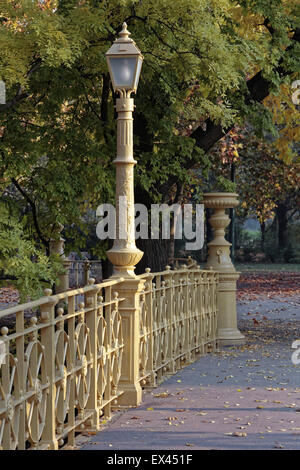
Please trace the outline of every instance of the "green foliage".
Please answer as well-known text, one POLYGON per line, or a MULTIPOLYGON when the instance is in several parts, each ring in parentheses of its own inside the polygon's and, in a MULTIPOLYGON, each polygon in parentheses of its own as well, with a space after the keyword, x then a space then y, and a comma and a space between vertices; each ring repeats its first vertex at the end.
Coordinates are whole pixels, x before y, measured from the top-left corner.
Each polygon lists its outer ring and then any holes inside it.
POLYGON ((228 192, 232 193, 236 192, 236 184, 227 178, 222 175, 219 175, 217 178, 217 182, 214 190, 220 192, 228 192))
POLYGON ((136 167, 136 191, 141 203, 146 193, 151 203, 166 199, 171 186, 191 182, 191 169, 197 166, 199 173, 204 174, 208 165, 208 158, 189 135, 208 117, 223 128, 247 117, 257 124, 257 129, 271 129, 269 114, 260 106, 249 104, 242 95, 245 90, 245 79, 260 70, 277 89, 282 80, 275 71, 279 62, 296 72, 297 64, 292 51, 285 51, 291 43, 290 33, 297 25, 296 9, 284 0, 247 0, 239 3, 233 0, 143 0, 21 0, 0 3, 1 24, 0 77, 7 84, 7 105, 0 105, 0 185, 3 198, 22 215, 25 233, 33 248, 46 250, 56 222, 64 225, 67 238, 65 251, 85 249, 88 236, 91 250, 98 256, 104 257, 107 244, 96 240, 92 232, 93 218, 87 222, 87 212, 94 212, 100 203, 113 202, 115 182, 113 162, 116 146, 116 127, 113 96, 104 55, 125 20, 145 58, 137 96, 134 126, 136 167), (271 35, 263 24, 267 17, 276 33, 271 35))
POLYGON ((48 258, 42 251, 37 249, 33 242, 24 235, 24 231, 21 223, 17 222, 8 212, 5 208, 1 207, 0 214, 0 284, 14 284, 19 291, 21 301, 27 301, 43 294, 42 288, 54 283, 58 273, 62 271, 61 263, 57 257, 48 258))

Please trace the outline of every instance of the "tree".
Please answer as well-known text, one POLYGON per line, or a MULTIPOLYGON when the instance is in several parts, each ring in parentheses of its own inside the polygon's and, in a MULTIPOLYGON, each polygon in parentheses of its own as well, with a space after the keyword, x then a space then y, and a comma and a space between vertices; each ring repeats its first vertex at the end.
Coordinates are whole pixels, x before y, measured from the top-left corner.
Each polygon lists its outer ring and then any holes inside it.
MULTIPOLYGON (((148 204, 168 200, 175 188, 189 181, 190 170, 196 166, 204 168, 208 165, 207 151, 239 120, 248 119, 255 123, 257 129, 274 130, 269 110, 260 103, 272 91, 277 90, 282 82, 288 83, 296 76, 298 64, 296 58, 299 47, 299 5, 283 0, 246 0, 238 3, 232 0, 185 0, 181 2, 150 0, 146 1, 124 0, 49 0, 45 1, 17 0, 0 6, 1 22, 0 36, 2 47, 0 53, 1 77, 7 84, 7 103, 0 106, 2 132, 0 146, 3 191, 13 186, 23 201, 11 197, 9 203, 19 208, 19 217, 26 215, 25 231, 47 252, 54 223, 59 222, 67 227, 68 249, 81 246, 87 231, 87 225, 83 218, 88 209, 95 209, 100 202, 113 202, 114 186, 114 170, 111 165, 115 152, 115 125, 113 105, 114 99, 105 62, 105 54, 124 19, 145 57, 137 99, 134 125, 135 147, 138 164, 136 171, 136 201, 148 204)), ((147 265, 154 269, 164 267, 168 246, 149 239, 144 245, 145 256, 140 268, 147 265)), ((106 244, 99 242, 96 250, 99 256, 104 256, 106 244)))
POLYGON ((32 241, 24 236, 22 224, 17 222, 14 218, 11 218, 7 210, 1 204, 0 209, 1 220, 0 231, 0 281, 4 282, 13 283, 18 290, 21 301, 27 301, 43 294, 42 288, 48 286, 56 281, 57 274, 61 272, 61 266, 57 257, 53 256, 49 258, 40 250, 38 249, 32 241))
MULTIPOLYGON (((287 232, 288 220, 299 211, 300 197, 300 169, 297 163, 286 163, 280 157, 280 151, 277 140, 273 141, 268 138, 259 138, 255 136, 251 127, 240 128, 236 127, 217 144, 211 154, 213 161, 212 170, 216 178, 221 178, 229 180, 233 163, 236 169, 236 185, 242 203, 238 213, 244 218, 248 216, 254 216, 258 219, 261 229, 261 247, 263 251, 267 220, 275 219, 278 226, 278 252, 282 252, 287 249, 288 243, 287 232)), ((280 139, 280 148, 282 140, 280 139)))

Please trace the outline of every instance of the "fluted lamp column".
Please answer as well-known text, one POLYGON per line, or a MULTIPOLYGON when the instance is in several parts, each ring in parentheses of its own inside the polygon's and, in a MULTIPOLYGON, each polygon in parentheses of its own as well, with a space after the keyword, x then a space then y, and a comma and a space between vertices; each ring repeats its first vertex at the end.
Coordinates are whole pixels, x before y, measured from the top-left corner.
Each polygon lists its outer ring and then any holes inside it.
POLYGON ((135 277, 134 270, 136 265, 143 256, 143 252, 136 247, 135 240, 134 199, 134 166, 137 162, 133 159, 133 120, 134 100, 129 96, 136 92, 142 65, 143 56, 133 40, 128 37, 131 33, 127 30, 127 26, 124 22, 122 31, 106 54, 109 70, 114 90, 119 96, 116 101, 116 110, 118 114, 117 125, 117 156, 113 163, 116 167, 116 237, 112 248, 107 252, 107 256, 114 266, 113 276, 135 277))

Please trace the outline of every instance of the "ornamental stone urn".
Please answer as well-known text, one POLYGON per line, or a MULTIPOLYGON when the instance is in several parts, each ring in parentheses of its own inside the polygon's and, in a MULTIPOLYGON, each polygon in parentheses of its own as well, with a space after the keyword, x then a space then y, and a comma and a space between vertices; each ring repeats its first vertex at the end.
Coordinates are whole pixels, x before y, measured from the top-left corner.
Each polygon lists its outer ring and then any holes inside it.
POLYGON ((206 268, 219 272, 218 305, 218 341, 220 345, 231 345, 244 343, 245 338, 240 332, 237 327, 236 298, 236 284, 240 274, 235 269, 230 257, 230 248, 231 244, 225 239, 225 230, 230 222, 230 218, 225 212, 226 209, 238 207, 239 202, 237 193, 214 192, 204 194, 204 206, 214 210, 213 215, 210 217, 209 222, 213 229, 214 239, 208 243, 209 250, 206 268))

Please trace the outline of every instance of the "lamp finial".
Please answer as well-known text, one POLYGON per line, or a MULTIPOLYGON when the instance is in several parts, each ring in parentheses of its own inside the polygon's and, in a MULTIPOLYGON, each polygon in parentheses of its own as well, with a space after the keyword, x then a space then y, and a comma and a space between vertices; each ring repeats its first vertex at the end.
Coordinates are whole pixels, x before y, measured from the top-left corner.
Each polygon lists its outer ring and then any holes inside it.
POLYGON ((127 28, 127 24, 125 21, 122 26, 122 29, 119 34, 120 38, 118 41, 118 42, 122 41, 126 42, 130 41, 131 42, 132 40, 128 38, 131 33, 130 33, 127 28))

